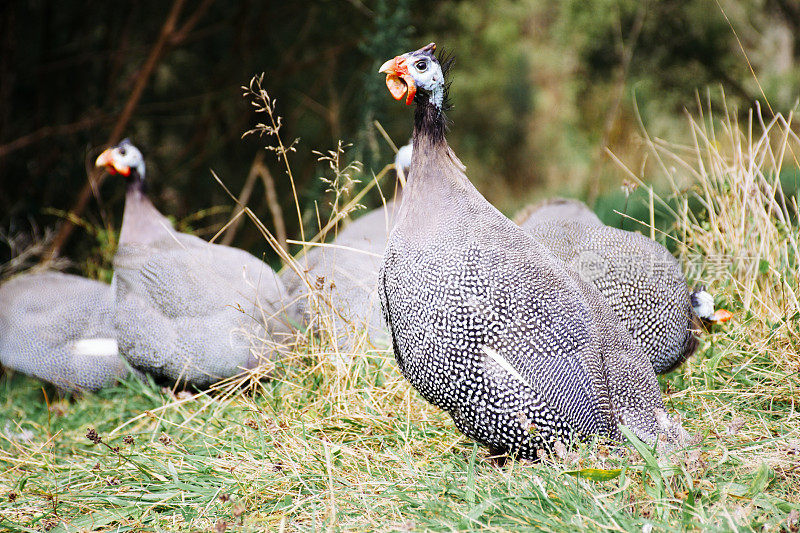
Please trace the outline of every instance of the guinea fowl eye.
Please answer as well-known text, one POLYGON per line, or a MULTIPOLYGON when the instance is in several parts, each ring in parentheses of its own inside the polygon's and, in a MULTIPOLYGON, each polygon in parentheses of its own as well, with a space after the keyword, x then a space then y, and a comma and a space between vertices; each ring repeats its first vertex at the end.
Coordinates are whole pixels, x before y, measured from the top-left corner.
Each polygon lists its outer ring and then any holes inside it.
POLYGON ((415 64, 415 67, 418 71, 423 72, 428 69, 427 68, 427 62, 423 60, 419 61, 415 64))
POLYGON ((122 148, 119 148, 119 153, 121 156, 125 156, 126 154, 126 149, 124 147, 120 147, 122 148))

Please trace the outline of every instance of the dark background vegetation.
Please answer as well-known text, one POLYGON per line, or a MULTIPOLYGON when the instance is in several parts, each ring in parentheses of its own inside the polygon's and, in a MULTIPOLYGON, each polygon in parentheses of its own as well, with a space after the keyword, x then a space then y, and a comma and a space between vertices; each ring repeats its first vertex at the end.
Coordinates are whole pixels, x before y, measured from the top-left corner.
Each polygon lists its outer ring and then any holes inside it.
MULTIPOLYGON (((607 145, 635 170, 646 168, 640 138, 639 116, 650 134, 685 139, 683 109, 695 107, 696 94, 722 108, 722 99, 743 113, 758 99, 768 120, 770 109, 786 113, 796 107, 800 82, 800 7, 792 0, 671 0, 643 2, 637 0, 399 1, 324 0, 311 2, 203 0, 112 2, 92 0, 8 1, 0 6, 0 230, 14 244, 0 247, 0 262, 6 261, 31 235, 36 239, 60 224, 78 200, 99 149, 117 133, 132 139, 145 152, 152 195, 158 208, 208 238, 231 216, 233 204, 208 171, 212 168, 233 192, 240 191, 264 140, 241 135, 257 121, 240 88, 256 73, 266 72, 265 84, 284 119, 284 140, 300 139, 290 161, 300 190, 306 228, 315 227, 314 202, 325 212, 325 167, 311 151, 333 149, 340 139, 352 144, 347 156, 364 162, 363 183, 393 158, 391 150, 372 124, 379 120, 399 145, 410 136, 411 111, 390 98, 376 67, 387 58, 432 41, 455 51, 451 143, 468 166, 468 174, 489 199, 510 216, 526 203, 551 193, 576 196, 597 205, 608 223, 625 200, 620 190, 623 175, 604 154, 607 145)), ((109 178, 91 194, 80 225, 64 244, 60 253, 79 262, 90 256, 107 257, 121 220, 124 190, 119 178, 109 178)), ((270 153, 265 161, 273 176, 289 237, 297 237, 299 228, 285 171, 270 153)), ((252 226, 239 230, 234 243, 258 254, 268 246, 252 226)), ((249 203, 272 230, 273 224, 263 190, 257 186, 249 203)))

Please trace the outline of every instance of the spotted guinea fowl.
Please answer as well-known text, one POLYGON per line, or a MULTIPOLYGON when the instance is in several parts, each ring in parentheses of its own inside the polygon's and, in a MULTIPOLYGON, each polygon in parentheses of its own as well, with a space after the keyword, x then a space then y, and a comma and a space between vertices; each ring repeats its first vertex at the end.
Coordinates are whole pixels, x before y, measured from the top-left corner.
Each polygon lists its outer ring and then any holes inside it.
POLYGON ((153 205, 145 194, 145 164, 141 152, 127 139, 117 146, 107 149, 98 157, 96 164, 125 177, 128 183, 119 246, 114 261, 116 288, 116 309, 115 322, 121 354, 135 367, 166 379, 203 387, 257 365, 260 359, 274 356, 276 346, 288 331, 282 306, 285 295, 283 284, 273 270, 253 256, 239 249, 209 243, 197 237, 176 231, 169 222, 153 205))
POLYGON ((575 200, 563 198, 552 198, 526 207, 517 214, 514 221, 524 229, 528 229, 531 225, 554 222, 560 222, 568 220, 577 220, 583 223, 591 225, 603 225, 598 216, 592 211, 582 202, 575 200))
POLYGON ((95 391, 128 375, 128 366, 119 355, 113 323, 114 294, 112 287, 106 284, 73 275, 56 272, 27 273, 13 278, 0 286, 0 363, 5 367, 33 376, 50 383, 67 393, 95 391))
POLYGON ((395 58, 380 67, 392 96, 415 104, 412 166, 394 228, 389 238, 378 282, 382 305, 392 338, 395 356, 401 372, 426 400, 449 412, 459 430, 498 453, 507 452, 532 459, 555 442, 596 435, 620 438, 619 424, 625 424, 642 439, 653 443, 662 432, 669 443, 678 437, 676 425, 667 430, 660 392, 653 368, 597 292, 529 235, 489 204, 467 179, 463 166, 445 141, 445 115, 448 87, 444 76, 451 62, 434 58, 434 43, 395 58))
MULTIPOLYGON (((586 205, 579 201, 556 198, 533 207, 519 224, 562 261, 573 268, 602 294, 621 322, 650 359, 656 373, 664 373, 672 370, 694 353, 698 344, 695 332, 699 326, 697 314, 691 303, 703 295, 690 293, 679 263, 664 246, 638 233, 626 231, 604 225, 586 205)), ((704 310, 700 312, 703 319, 713 317, 704 310)))
MULTIPOLYGON (((303 276, 288 268, 280 275, 296 313, 295 320, 304 325, 310 325, 320 330, 341 349, 350 350, 361 333, 366 332, 369 342, 374 346, 387 346, 390 339, 382 318, 377 291, 377 278, 388 234, 391 229, 401 199, 402 189, 398 189, 394 199, 347 224, 330 244, 334 246, 314 247, 296 260, 303 276), (309 288, 314 286, 314 299, 309 299, 309 288)), ((399 149, 395 159, 395 168, 400 182, 404 183, 410 161, 411 148, 410 144, 399 149)))

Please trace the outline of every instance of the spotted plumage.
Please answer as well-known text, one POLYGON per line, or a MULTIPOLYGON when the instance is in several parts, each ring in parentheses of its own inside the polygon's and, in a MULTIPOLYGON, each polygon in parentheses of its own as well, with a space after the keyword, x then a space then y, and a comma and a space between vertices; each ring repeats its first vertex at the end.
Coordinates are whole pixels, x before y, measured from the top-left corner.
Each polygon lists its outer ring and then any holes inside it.
POLYGON ((443 109, 447 99, 444 73, 431 45, 398 57, 381 66, 394 97, 403 98, 402 82, 415 101, 414 150, 404 198, 388 243, 378 282, 383 309, 392 337, 395 356, 403 375, 430 402, 449 412, 460 431, 497 451, 532 458, 558 440, 566 441, 596 435, 619 438, 618 423, 626 424, 642 439, 653 442, 663 430, 657 419, 664 409, 652 366, 597 291, 529 235, 491 206, 470 183, 459 160, 446 143, 443 109))
POLYGON ((114 291, 110 285, 77 276, 58 272, 41 272, 21 275, 7 281, 0 288, 0 362, 3 366, 31 375, 48 382, 67 392, 95 391, 128 374, 128 366, 119 355, 113 323, 114 305, 114 291))
POLYGON ((693 309, 685 277, 678 262, 664 246, 640 234, 605 226, 582 202, 560 199, 555 199, 539 205, 520 222, 520 227, 527 231, 550 250, 556 257, 575 270, 601 293, 619 319, 651 361, 657 373, 668 372, 680 364, 696 350, 697 342, 694 331, 697 327, 697 317, 693 309))
POLYGON ((118 333, 120 352, 133 366, 161 378, 202 387, 257 366, 260 360, 275 357, 289 332, 283 305, 286 291, 276 273, 267 265, 250 254, 235 248, 209 243, 195 236, 176 231, 171 224, 153 205, 144 192, 144 161, 139 150, 127 140, 101 154, 96 163, 128 178, 128 187, 118 249, 114 259, 116 290, 116 309, 114 325, 118 333))

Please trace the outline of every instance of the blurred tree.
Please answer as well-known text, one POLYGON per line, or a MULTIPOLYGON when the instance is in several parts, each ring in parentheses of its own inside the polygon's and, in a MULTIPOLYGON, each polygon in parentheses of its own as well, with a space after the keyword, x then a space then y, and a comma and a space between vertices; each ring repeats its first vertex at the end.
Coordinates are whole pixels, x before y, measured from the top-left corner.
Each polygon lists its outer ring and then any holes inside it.
MULTIPOLYGON (((311 152, 336 148, 339 139, 356 144, 349 153, 365 162, 365 179, 392 159, 389 150, 371 126, 377 118, 397 143, 404 143, 411 131, 410 112, 390 99, 375 68, 384 60, 433 40, 457 53, 450 138, 479 188, 506 213, 546 193, 603 195, 619 184, 619 174, 604 157, 608 145, 635 169, 643 164, 633 101, 635 96, 645 125, 656 134, 671 134, 699 88, 721 85, 729 99, 744 111, 756 97, 767 101, 778 111, 790 110, 797 102, 800 79, 796 3, 783 0, 661 0, 569 0, 556 4, 539 0, 445 0, 434 4, 417 0, 324 0, 317 2, 277 2, 253 0, 173 0, 181 3, 174 36, 166 40, 123 134, 143 148, 155 204, 207 237, 216 233, 230 214, 232 202, 209 174, 213 168, 233 192, 240 192, 264 140, 240 137, 256 120, 240 89, 254 74, 266 72, 265 84, 283 116, 285 139, 301 139, 291 160, 302 198, 305 225, 314 226, 324 187, 319 178, 327 168, 311 152), (753 78, 741 49, 746 51, 759 83, 753 78)), ((13 0, 0 4, 0 231, 12 235, 58 224, 57 212, 71 209, 86 181, 93 157, 117 124, 175 3, 147 0, 125 3, 94 0, 13 0)), ((84 215, 88 224, 102 228, 107 241, 120 224, 124 186, 110 178, 95 193, 84 215)), ((300 233, 285 171, 269 154, 263 162, 270 170, 289 237, 300 233)), ((94 237, 79 229, 62 253, 79 260, 98 252, 94 237)), ((260 255, 268 250, 256 229, 245 224, 233 243, 260 255)), ((264 189, 255 185, 249 202, 269 228, 273 228, 264 189)), ((0 263, 11 253, 0 246, 0 263)))

